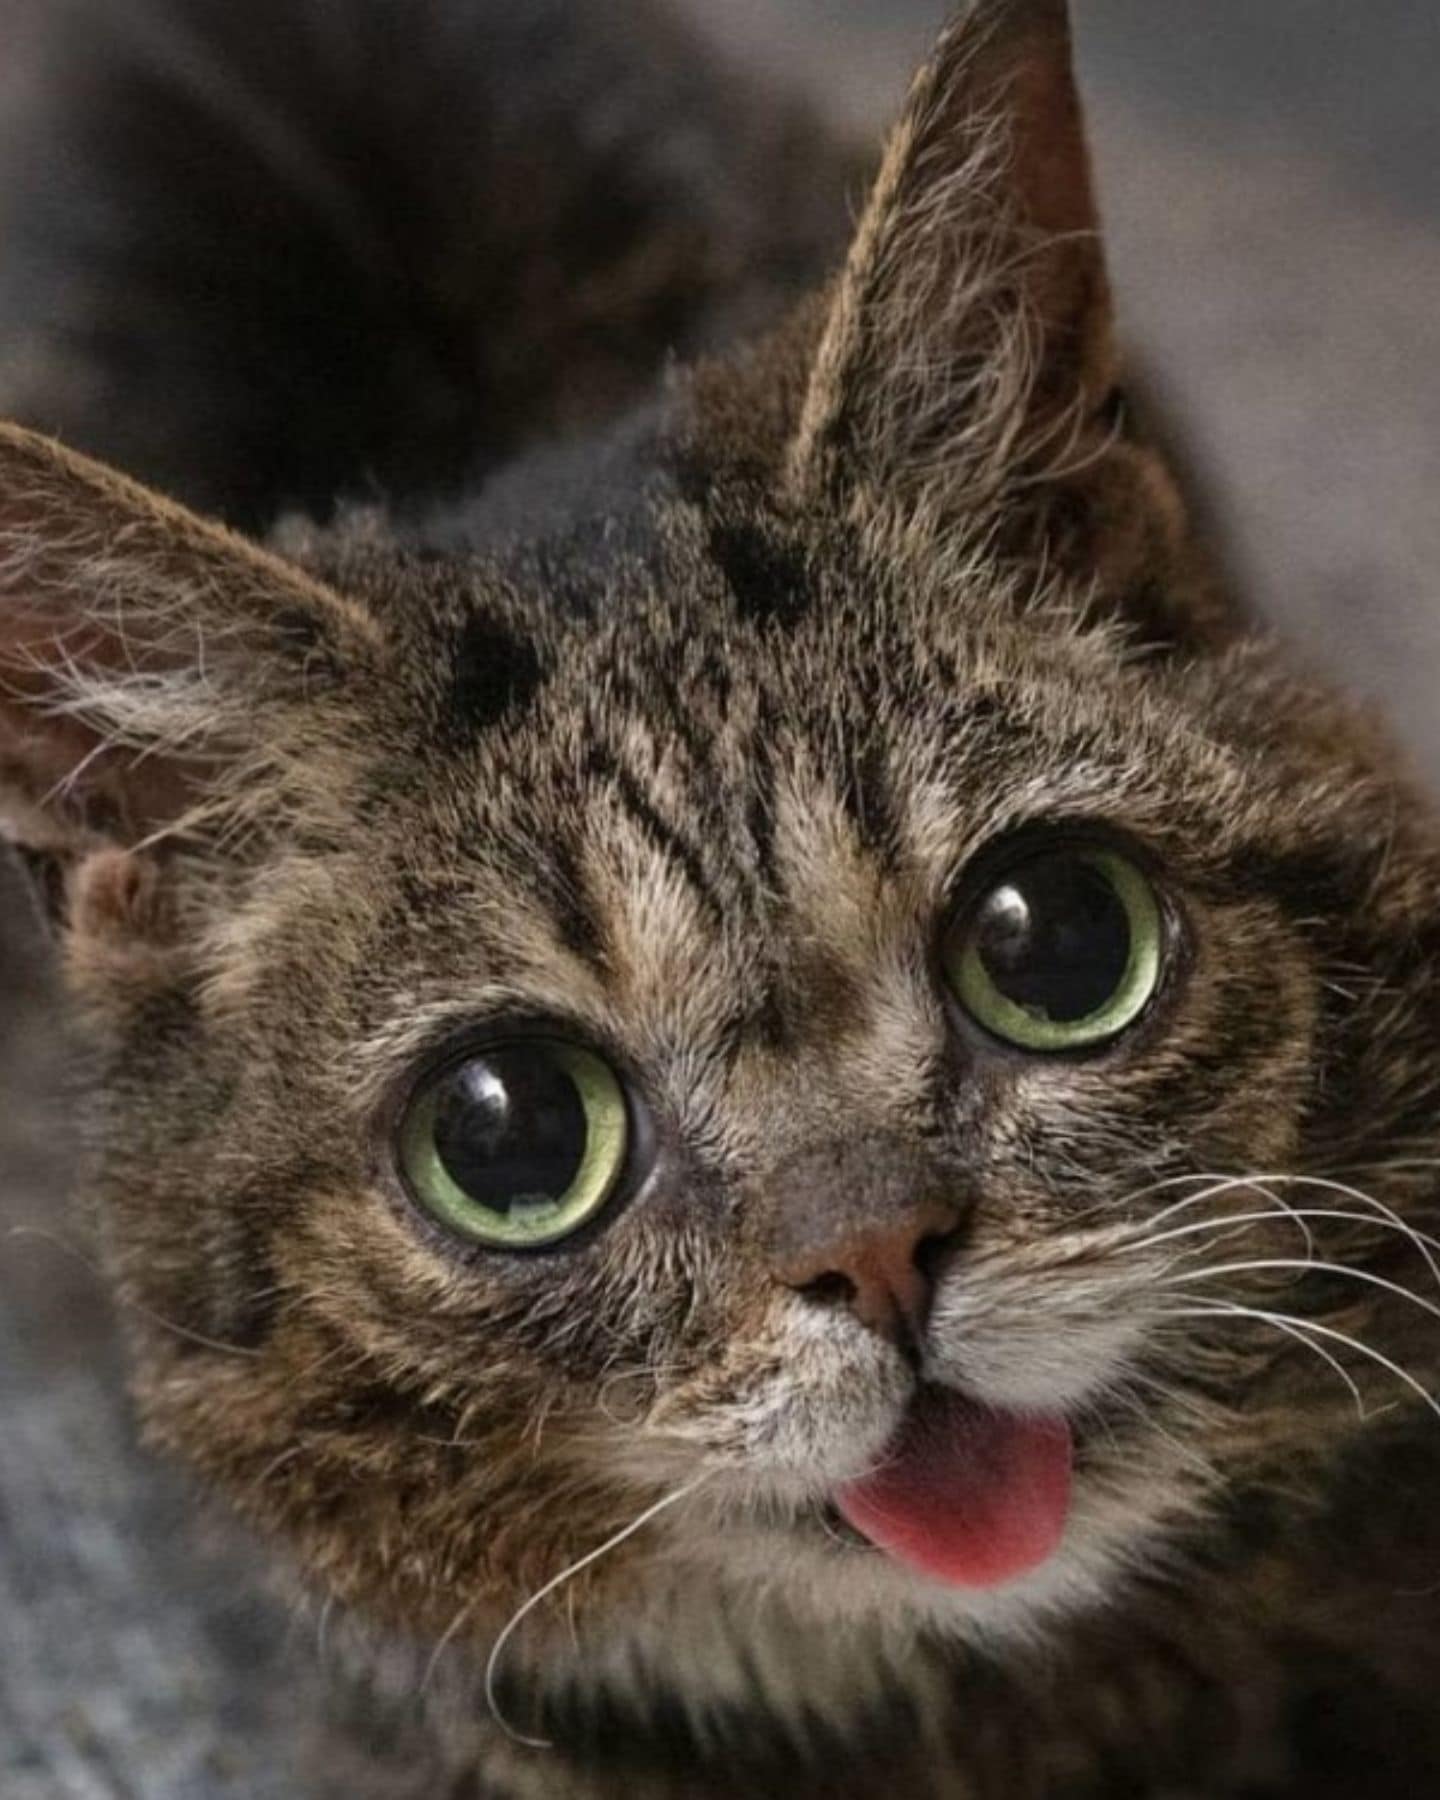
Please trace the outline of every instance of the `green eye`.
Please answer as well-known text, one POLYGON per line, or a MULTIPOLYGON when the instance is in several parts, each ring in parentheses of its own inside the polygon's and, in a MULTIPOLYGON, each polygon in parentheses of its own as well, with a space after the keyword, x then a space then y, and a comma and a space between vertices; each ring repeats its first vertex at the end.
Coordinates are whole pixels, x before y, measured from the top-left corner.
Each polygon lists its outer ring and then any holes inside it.
POLYGON ((625 1163, 628 1129, 625 1096, 613 1071, 591 1052, 556 1040, 520 1039, 487 1047, 445 1069, 416 1095, 401 1126, 400 1167, 416 1199, 440 1224, 475 1242, 506 1249, 536 1248, 570 1235, 595 1216, 610 1197, 625 1163))
POLYGON ((1130 860, 1107 850, 1069 845, 1033 854, 1014 864, 952 927, 943 951, 946 973, 960 1002, 980 1025, 1013 1045, 1038 1052, 1060 1052, 1092 1046, 1117 1035, 1138 1017, 1155 991, 1160 977, 1163 933, 1160 910, 1151 885, 1130 860))

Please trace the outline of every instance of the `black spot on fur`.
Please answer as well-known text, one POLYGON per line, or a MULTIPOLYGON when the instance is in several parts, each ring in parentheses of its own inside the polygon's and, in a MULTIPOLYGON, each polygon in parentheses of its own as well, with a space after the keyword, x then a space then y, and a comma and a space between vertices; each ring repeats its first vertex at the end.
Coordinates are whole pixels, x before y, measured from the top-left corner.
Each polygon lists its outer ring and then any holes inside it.
POLYGON ((482 733, 503 719, 524 709, 543 681, 542 665, 534 646, 483 613, 475 615, 464 627, 456 650, 450 704, 453 721, 465 736, 482 733))
POLYGON ((753 525, 715 523, 709 535, 710 552, 722 570, 742 616, 758 623, 772 621, 789 630, 808 612, 812 596, 802 553, 792 546, 777 541, 753 525))

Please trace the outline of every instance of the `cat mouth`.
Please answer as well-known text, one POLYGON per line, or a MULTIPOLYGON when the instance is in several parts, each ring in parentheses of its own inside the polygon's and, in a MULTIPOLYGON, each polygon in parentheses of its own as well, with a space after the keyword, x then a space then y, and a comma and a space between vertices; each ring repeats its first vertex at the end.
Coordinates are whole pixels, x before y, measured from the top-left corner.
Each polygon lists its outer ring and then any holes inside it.
POLYGON ((928 1384, 919 1388, 899 1428, 874 1469, 837 1489, 825 1513, 836 1522, 826 1527, 841 1540, 866 1544, 927 1579, 960 1588, 992 1588, 1013 1580, 1044 1563, 1060 1546, 1069 1516, 1074 1445, 1070 1424, 1058 1415, 1017 1413, 987 1406, 956 1391, 928 1384))

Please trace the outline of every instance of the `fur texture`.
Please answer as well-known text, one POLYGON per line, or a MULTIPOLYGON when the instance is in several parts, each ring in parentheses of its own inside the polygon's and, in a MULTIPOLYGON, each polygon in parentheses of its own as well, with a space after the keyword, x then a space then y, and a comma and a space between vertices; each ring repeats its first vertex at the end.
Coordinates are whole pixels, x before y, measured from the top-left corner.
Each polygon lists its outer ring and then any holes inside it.
MULTIPOLYGON (((982 0, 919 76, 840 274, 745 345, 664 374, 650 402, 451 494, 431 475, 379 506, 281 526, 263 551, 19 427, 0 434, 0 600, 11 675, 0 726, 8 829, 45 874, 72 986, 94 1041, 94 1214, 118 1294, 135 1318, 135 1394, 147 1429, 270 1531, 345 1618, 381 1718, 428 1711, 423 1791, 515 1796, 931 1794, 950 1797, 1417 1793, 1440 1768, 1433 1699, 1440 1645, 1428 1570, 1439 1447, 1437 830, 1376 734, 1341 701, 1294 681, 1209 577, 1170 470, 1122 400, 1060 0, 982 0), (939 1589, 830 1530, 828 1498, 882 1455, 915 1388, 915 1365, 839 1306, 779 1278, 783 1246, 832 1210, 869 1217, 924 1189, 956 1214, 921 1358, 925 1377, 1003 1407, 1065 1412, 1078 1434, 1077 1499, 1061 1551, 1029 1576, 986 1594, 939 1589), (528 1257, 462 1248, 418 1211, 395 1171, 394 1125, 419 1074, 460 1042, 537 1025, 598 1045, 643 1098, 655 1144, 644 1178, 574 1240, 528 1257), (1030 1058, 995 1046, 946 997, 935 945, 961 894, 998 845, 1079 830, 1128 847, 1163 895, 1170 949, 1156 1004, 1101 1054, 1030 1058)), ((481 467, 570 423, 563 334, 461 279, 478 358, 462 379, 465 457, 481 467), (515 414, 485 411, 488 355, 517 331, 546 374, 520 380, 515 414)), ((181 384, 135 466, 241 516, 348 485, 368 442, 227 496, 239 439, 198 436, 208 389, 181 384)), ((289 326, 288 312, 208 311, 160 272, 186 333, 289 326)), ((750 289, 754 309, 817 258, 826 230, 795 228, 793 265, 750 289)), ((448 16, 523 41, 502 87, 523 87, 531 39, 481 5, 448 16)), ((543 204, 516 266, 575 246, 543 204)), ((639 309, 640 362, 689 336, 639 309)), ((497 217, 527 191, 523 156, 492 175, 497 217)), ((721 162, 744 194, 764 128, 721 162)), ((582 9, 561 34, 588 71, 592 21, 582 9)), ((807 139, 838 206, 846 162, 807 139)), ((47 399, 22 383, 13 403, 45 424, 47 399)))

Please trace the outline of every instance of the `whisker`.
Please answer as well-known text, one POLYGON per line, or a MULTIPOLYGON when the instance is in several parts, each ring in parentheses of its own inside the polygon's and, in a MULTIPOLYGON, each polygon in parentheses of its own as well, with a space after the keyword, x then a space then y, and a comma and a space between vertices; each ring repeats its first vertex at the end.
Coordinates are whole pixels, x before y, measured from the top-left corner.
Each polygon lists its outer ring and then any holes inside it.
POLYGON ((1343 1344, 1388 1370, 1414 1392, 1440 1420, 1440 1401, 1413 1375, 1393 1360, 1364 1342, 1334 1328, 1315 1321, 1222 1301, 1210 1301, 1198 1296, 1199 1302, 1194 1308, 1175 1308, 1170 1316, 1185 1317, 1218 1317, 1231 1316, 1251 1319, 1281 1328, 1289 1327, 1304 1333, 1316 1333, 1332 1341, 1343 1344))
MULTIPOLYGON (((1404 1218, 1385 1202, 1366 1191, 1329 1177, 1308 1175, 1265 1177, 1275 1181, 1308 1186, 1335 1193, 1369 1207, 1402 1230, 1408 1231, 1412 1229, 1404 1218)), ((1431 1250, 1440 1251, 1440 1244, 1422 1234, 1417 1234, 1417 1245, 1438 1285, 1440 1285, 1440 1264, 1431 1250)))
MULTIPOLYGON (((1117 1196, 1109 1196, 1079 1213, 1073 1222, 1081 1223, 1099 1213, 1108 1212, 1134 1203, 1179 1185, 1196 1182, 1216 1184, 1209 1192, 1220 1192, 1243 1179, 1235 1176, 1222 1176, 1216 1173, 1193 1173, 1162 1178, 1117 1196)), ((1210 1197, 1208 1193, 1195 1196, 1194 1200, 1210 1197)), ((1177 1204, 1183 1205, 1193 1203, 1189 1200, 1177 1204)), ((1167 1216, 1163 1212, 1157 1218, 1167 1216)))
MULTIPOLYGON (((1253 1185, 1262 1190, 1284 1186, 1302 1186, 1340 1195, 1372 1210, 1406 1232, 1412 1229, 1404 1218, 1385 1202, 1366 1191, 1332 1177, 1279 1171, 1258 1171, 1251 1175, 1232 1178, 1239 1185, 1253 1185)), ((1419 1234, 1417 1247, 1425 1257, 1431 1273, 1440 1286, 1440 1265, 1431 1249, 1440 1250, 1440 1245, 1419 1234)), ((1178 1210, 1203 1196, 1193 1196, 1177 1204, 1173 1210, 1178 1210)), ((1159 1223, 1167 1214, 1162 1212, 1152 1223, 1159 1223)))
POLYGON ((304 1454, 307 1447, 303 1442, 290 1446, 271 1459, 255 1478, 248 1485, 251 1494, 258 1494, 282 1468, 286 1466, 296 1458, 304 1454))
MULTIPOLYGON (((708 1478, 708 1471, 703 1471, 690 1482, 650 1505, 627 1525, 553 1577, 523 1603, 497 1635, 487 1659, 484 1676, 484 1691, 488 1709, 493 1719, 513 1741, 531 1748, 553 1748, 551 1741, 522 1734, 509 1724, 501 1711, 495 1690, 498 1667, 504 1650, 513 1633, 532 1611, 559 1588, 622 1544, 663 1512, 689 1496, 708 1478)), ((447 1637, 460 1627, 457 1619, 447 1637)))
POLYGON ((1363 1422, 1370 1416, 1362 1392, 1353 1377, 1336 1356, 1322 1345, 1308 1338, 1285 1318, 1279 1315, 1253 1314, 1252 1309, 1242 1305, 1217 1302, 1213 1306, 1207 1303, 1204 1313, 1198 1315, 1188 1309, 1170 1309, 1170 1316, 1186 1317, 1206 1316, 1216 1312, 1229 1312, 1239 1316, 1254 1316, 1269 1324, 1320 1358, 1329 1365, 1350 1392, 1355 1402, 1358 1418, 1363 1422))
POLYGON ((239 1345, 212 1338, 163 1315, 131 1296, 116 1293, 99 1265, 73 1244, 41 1227, 14 1226, 6 1234, 7 1238, 42 1242, 67 1254, 90 1273, 106 1290, 118 1305, 177 1337, 206 1349, 237 1357, 258 1359, 263 1352, 253 1346, 239 1345))
MULTIPOLYGON (((1347 1222, 1386 1230, 1411 1240, 1417 1249, 1425 1245, 1440 1251, 1440 1239, 1429 1236, 1406 1223, 1393 1221, 1374 1214, 1360 1213, 1338 1208, 1300 1208, 1288 1207, 1284 1210, 1297 1222, 1318 1219, 1347 1222)), ((1226 1214, 1213 1219, 1177 1227, 1118 1246, 1124 1251, 1142 1251, 1179 1238, 1213 1231, 1221 1235, 1228 1227, 1275 1220, 1276 1213, 1268 1211, 1242 1214, 1226 1214)), ((1315 1248, 1313 1234, 1305 1233, 1312 1258, 1315 1248)))
POLYGON ((596 1406, 609 1422, 622 1428, 633 1427, 635 1421, 612 1410, 610 1399, 612 1388, 627 1382, 648 1381, 658 1384, 667 1377, 679 1376, 685 1372, 684 1365, 677 1363, 648 1365, 642 1368, 614 1371, 603 1378, 597 1395, 596 1406))
POLYGON ((428 1689, 445 1654, 461 1629, 473 1614, 479 1602, 475 1597, 461 1605, 437 1641, 423 1671, 417 1692, 423 1696, 428 1689))
POLYGON ((1167 1278, 1161 1285, 1172 1287, 1221 1276, 1267 1271, 1320 1272, 1365 1283, 1400 1297, 1440 1320, 1440 1305, 1385 1277, 1345 1264, 1294 1259, 1267 1258, 1234 1263, 1210 1265, 1167 1278))
MULTIPOLYGON (((1158 1245, 1190 1236, 1210 1232, 1219 1236, 1252 1223, 1274 1222, 1278 1216, 1293 1222, 1305 1240, 1307 1256, 1313 1258, 1316 1252, 1314 1235, 1307 1222, 1308 1215, 1305 1210, 1296 1208, 1272 1195, 1266 1194, 1275 1203, 1270 1209, 1237 1214, 1227 1213, 1157 1233, 1150 1233, 1120 1248, 1124 1250, 1148 1250, 1158 1245)), ((1167 1208, 1161 1217, 1172 1216, 1175 1209, 1167 1208)))
MULTIPOLYGON (((1204 1202, 1241 1189, 1248 1189, 1270 1201, 1275 1211, 1284 1213, 1291 1210, 1288 1204, 1265 1185, 1269 1178, 1261 1175, 1236 1175, 1227 1177, 1206 1176, 1199 1178, 1208 1181, 1209 1185, 1172 1203, 1153 1216, 1150 1224, 1160 1224, 1169 1218, 1204 1202)), ((1192 1177, 1179 1177, 1160 1184, 1156 1191, 1178 1185, 1180 1181, 1196 1179, 1192 1177)))

